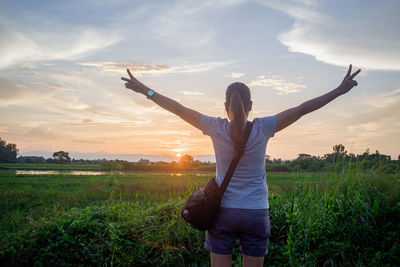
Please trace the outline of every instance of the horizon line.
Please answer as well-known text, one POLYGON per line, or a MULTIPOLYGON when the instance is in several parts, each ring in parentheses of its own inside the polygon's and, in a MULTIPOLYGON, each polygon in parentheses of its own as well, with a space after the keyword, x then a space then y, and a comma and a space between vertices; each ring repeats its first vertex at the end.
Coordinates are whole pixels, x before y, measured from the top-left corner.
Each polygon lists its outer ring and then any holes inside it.
MULTIPOLYGON (((80 160, 80 159, 87 160, 125 160, 133 162, 140 161, 141 159, 145 160, 149 160, 153 162, 162 161, 172 162, 173 161, 178 161, 180 157, 162 154, 160 155, 151 154, 133 153, 120 153, 98 152, 90 152, 64 151, 69 153, 71 159, 80 160)), ((52 158, 53 151, 25 151, 18 153, 18 157, 23 156, 34 156, 48 158, 52 158)), ((188 155, 192 156, 194 160, 199 160, 203 162, 210 162, 214 163, 216 162, 214 154, 188 154, 182 153, 182 155, 188 155)), ((265 156, 269 156, 271 160, 278 159, 285 161, 288 160, 293 160, 297 158, 276 158, 271 155, 266 154, 265 156)), ((305 154, 317 157, 322 157, 326 154, 332 153, 332 151, 321 155, 314 155, 306 153, 299 153, 296 155, 305 154)), ((349 152, 347 153, 350 154, 358 155, 360 154, 349 152)), ((377 150, 380 154, 385 155, 387 154, 381 153, 377 150)), ((377 153, 371 151, 370 154, 377 153)), ((390 157, 395 159, 397 157, 390 157)))

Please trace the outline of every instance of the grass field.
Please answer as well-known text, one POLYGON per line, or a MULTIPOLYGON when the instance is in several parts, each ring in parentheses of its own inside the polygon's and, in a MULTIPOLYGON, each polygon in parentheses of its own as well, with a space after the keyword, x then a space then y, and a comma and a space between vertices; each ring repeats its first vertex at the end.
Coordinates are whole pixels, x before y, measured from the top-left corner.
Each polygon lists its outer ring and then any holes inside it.
MULTIPOLYGON (((1 236, 0 263, 7 266, 20 265, 51 265, 66 266, 70 265, 145 266, 209 266, 209 255, 203 247, 204 233, 192 229, 180 219, 179 211, 188 195, 200 186, 204 186, 212 174, 184 174, 180 176, 165 174, 140 174, 85 176, 59 175, 19 175, 8 173, 0 173, 0 232, 1 236)), ((342 173, 320 174, 268 174, 271 226, 272 231, 266 263, 270 266, 395 266, 400 260, 400 197, 399 176, 351 171, 342 173)), ((241 265, 238 243, 234 249, 233 265, 241 265)))

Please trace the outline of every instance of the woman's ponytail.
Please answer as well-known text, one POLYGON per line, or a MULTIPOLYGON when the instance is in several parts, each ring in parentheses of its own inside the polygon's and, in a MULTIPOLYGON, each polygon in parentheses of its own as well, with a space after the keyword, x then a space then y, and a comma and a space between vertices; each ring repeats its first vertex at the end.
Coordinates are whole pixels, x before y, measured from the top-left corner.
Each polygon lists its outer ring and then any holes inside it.
POLYGON ((250 90, 245 84, 238 82, 229 85, 226 92, 226 97, 227 109, 229 109, 231 116, 230 136, 234 146, 234 156, 236 157, 242 155, 244 151, 244 128, 245 120, 247 116, 251 102, 250 97, 250 90))
POLYGON ((234 92, 232 95, 230 104, 229 106, 232 116, 230 132, 230 136, 234 144, 234 156, 239 156, 243 154, 244 150, 244 144, 243 135, 245 115, 245 112, 242 99, 238 93, 234 92))

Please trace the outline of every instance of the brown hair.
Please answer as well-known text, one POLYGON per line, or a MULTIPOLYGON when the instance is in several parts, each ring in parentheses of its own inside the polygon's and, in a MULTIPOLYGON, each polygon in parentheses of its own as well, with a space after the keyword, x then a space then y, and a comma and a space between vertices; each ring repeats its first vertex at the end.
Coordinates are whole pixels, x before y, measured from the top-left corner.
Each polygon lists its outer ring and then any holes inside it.
POLYGON ((234 155, 237 156, 242 155, 244 151, 244 135, 243 137, 244 129, 244 125, 247 112, 250 110, 251 101, 251 97, 250 90, 244 83, 236 82, 231 84, 227 87, 226 94, 226 110, 231 113, 232 117, 231 119, 230 134, 231 139, 234 145, 235 150, 234 155))

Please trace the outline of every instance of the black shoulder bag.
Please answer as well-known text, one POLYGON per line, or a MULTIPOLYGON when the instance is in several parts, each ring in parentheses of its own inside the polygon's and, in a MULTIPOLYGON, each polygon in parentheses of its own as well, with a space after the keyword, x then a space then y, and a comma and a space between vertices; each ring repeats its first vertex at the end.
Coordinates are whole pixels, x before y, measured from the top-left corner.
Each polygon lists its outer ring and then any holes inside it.
MULTIPOLYGON (((233 158, 228 169, 220 188, 218 186, 215 180, 215 177, 210 179, 203 192, 201 188, 189 196, 189 197, 181 211, 181 214, 184 220, 190 224, 193 228, 204 231, 208 229, 214 222, 219 210, 222 197, 231 179, 235 169, 240 159, 241 155, 233 158), (188 214, 184 215, 184 210, 188 210, 188 214)), ((246 144, 254 122, 247 122, 245 132, 245 138, 244 147, 246 144)))

